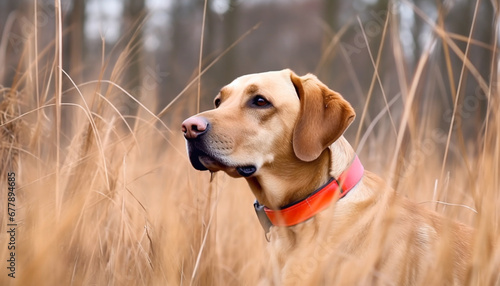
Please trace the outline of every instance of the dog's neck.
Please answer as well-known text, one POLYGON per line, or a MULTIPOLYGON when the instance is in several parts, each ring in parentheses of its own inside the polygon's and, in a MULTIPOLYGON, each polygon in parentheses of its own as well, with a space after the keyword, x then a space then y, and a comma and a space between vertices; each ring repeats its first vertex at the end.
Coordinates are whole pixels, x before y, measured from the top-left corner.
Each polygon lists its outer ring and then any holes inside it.
POLYGON ((313 192, 327 183, 331 177, 337 178, 347 168, 354 158, 355 154, 352 148, 345 138, 342 136, 328 148, 315 160, 311 162, 304 162, 295 157, 295 155, 285 154, 277 159, 271 164, 262 167, 267 169, 267 171, 253 177, 247 178, 249 185, 258 201, 262 204, 270 208, 277 209, 299 200, 303 199, 313 192))

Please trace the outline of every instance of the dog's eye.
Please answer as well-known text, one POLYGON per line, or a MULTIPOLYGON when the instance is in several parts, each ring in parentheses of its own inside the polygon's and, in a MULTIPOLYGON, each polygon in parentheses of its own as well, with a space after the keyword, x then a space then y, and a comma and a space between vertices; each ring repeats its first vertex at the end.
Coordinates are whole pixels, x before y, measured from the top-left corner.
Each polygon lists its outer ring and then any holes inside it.
POLYGON ((257 107, 266 107, 270 105, 270 102, 268 101, 263 97, 259 95, 256 95, 252 100, 252 105, 256 106, 257 107))
POLYGON ((214 102, 215 107, 218 108, 219 107, 221 103, 221 99, 220 98, 216 98, 214 102))

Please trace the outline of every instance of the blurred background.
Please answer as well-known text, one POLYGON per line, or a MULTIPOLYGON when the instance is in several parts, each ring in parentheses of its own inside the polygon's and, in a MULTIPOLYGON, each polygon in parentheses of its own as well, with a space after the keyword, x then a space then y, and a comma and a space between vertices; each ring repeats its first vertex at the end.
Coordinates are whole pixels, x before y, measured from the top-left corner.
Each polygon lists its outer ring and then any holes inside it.
MULTIPOLYGON (((291 68, 300 74, 311 72, 317 74, 325 83, 345 96, 358 107, 362 107, 374 70, 369 51, 376 57, 383 35, 386 16, 391 15, 391 27, 386 31, 391 37, 386 36, 378 72, 382 80, 381 85, 375 84, 374 93, 380 95, 382 86, 389 100, 400 91, 401 79, 409 80, 413 75, 417 61, 425 49, 432 51, 429 79, 420 89, 419 94, 431 94, 436 96, 434 104, 450 107, 450 100, 442 96, 450 87, 438 83, 448 79, 443 75, 446 67, 442 41, 435 42, 434 23, 442 23, 445 30, 457 39, 455 44, 464 52, 467 41, 456 37, 469 37, 476 1, 462 0, 414 0, 395 1, 391 4, 386 0, 364 0, 344 1, 316 0, 266 1, 210 0, 207 5, 203 43, 203 67, 207 66, 243 35, 249 33, 218 60, 202 78, 202 109, 212 107, 211 101, 220 88, 238 76, 249 73, 291 68), (395 61, 399 52, 404 62, 401 69, 397 69, 395 61)), ((62 0, 64 40, 63 68, 78 83, 91 79, 106 65, 108 75, 121 52, 127 50, 127 66, 119 77, 122 86, 138 98, 154 97, 160 109, 169 103, 197 73, 204 6, 204 0, 165 1, 159 0, 62 0)), ((34 24, 38 26, 38 48, 46 47, 54 41, 54 1, 44 0, 35 1, 38 11, 36 24, 34 20, 34 1, 3 0, 0 4, 0 30, 5 39, 0 48, 0 82, 7 86, 12 82, 25 42, 33 36, 34 24)), ((492 59, 491 49, 495 33, 493 24, 498 3, 494 0, 480 1, 472 35, 474 41, 470 48, 470 60, 482 76, 487 79, 492 59)), ((461 59, 452 53, 450 57, 456 83, 462 64, 461 59)), ((474 92, 477 86, 472 80, 463 86, 465 92, 474 92)), ((130 103, 120 107, 122 112, 135 112, 134 104, 130 103)), ((375 100, 383 105, 371 105, 375 111, 384 106, 382 100, 375 100)), ((482 110, 485 105, 485 100, 479 100, 482 110)), ((50 54, 45 61, 51 63, 50 54)))

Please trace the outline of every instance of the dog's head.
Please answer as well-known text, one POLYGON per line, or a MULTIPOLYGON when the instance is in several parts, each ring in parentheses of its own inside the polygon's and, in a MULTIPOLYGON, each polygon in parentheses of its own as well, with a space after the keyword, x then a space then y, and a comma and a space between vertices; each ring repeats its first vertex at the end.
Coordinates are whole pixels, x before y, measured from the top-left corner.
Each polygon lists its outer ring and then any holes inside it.
POLYGON ((294 162, 308 162, 316 160, 325 149, 340 137, 356 116, 354 111, 348 102, 339 94, 329 89, 312 74, 300 77, 290 70, 286 70, 247 75, 238 78, 223 88, 214 100, 215 108, 193 116, 183 122, 182 127, 186 140, 190 161, 197 170, 224 171, 234 177, 249 177, 258 174, 266 169, 279 168, 281 164, 290 164, 294 162))

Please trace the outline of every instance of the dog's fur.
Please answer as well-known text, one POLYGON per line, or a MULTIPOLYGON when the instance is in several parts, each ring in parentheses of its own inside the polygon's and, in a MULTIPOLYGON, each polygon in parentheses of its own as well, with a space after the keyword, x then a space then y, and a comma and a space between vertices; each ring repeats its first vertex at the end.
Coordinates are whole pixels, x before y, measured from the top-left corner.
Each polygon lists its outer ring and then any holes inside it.
MULTIPOLYGON (((216 98, 217 108, 196 115, 186 120, 183 124, 191 161, 197 169, 215 172, 221 170, 234 177, 245 176, 253 193, 261 204, 276 209, 303 198, 327 182, 330 177, 338 177, 349 165, 356 153, 342 135, 354 118, 354 110, 341 95, 331 90, 312 75, 299 77, 292 70, 287 70, 248 75, 238 78, 222 89, 216 98), (239 167, 252 166, 250 174, 241 173, 239 167)), ((435 213, 423 209, 395 194, 382 179, 366 170, 363 178, 349 194, 309 220, 291 227, 271 227, 270 242, 274 260, 280 267, 280 283, 302 285, 323 283, 330 284, 340 281, 345 285, 365 284, 402 285, 413 285, 433 282, 428 278, 436 271, 442 271, 440 285, 463 284, 469 266, 472 232, 469 227, 446 220, 435 213), (453 267, 438 268, 444 259, 453 267)))

